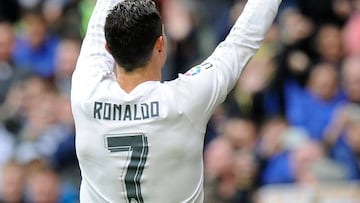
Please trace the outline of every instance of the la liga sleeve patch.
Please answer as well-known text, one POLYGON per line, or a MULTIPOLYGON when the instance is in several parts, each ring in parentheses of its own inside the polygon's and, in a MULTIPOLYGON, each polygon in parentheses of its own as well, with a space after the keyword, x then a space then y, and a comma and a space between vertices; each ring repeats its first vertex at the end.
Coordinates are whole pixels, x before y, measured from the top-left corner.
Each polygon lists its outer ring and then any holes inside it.
POLYGON ((204 71, 213 67, 214 67, 213 64, 209 63, 210 62, 206 62, 204 63, 199 65, 192 68, 183 75, 188 76, 194 76, 204 71))

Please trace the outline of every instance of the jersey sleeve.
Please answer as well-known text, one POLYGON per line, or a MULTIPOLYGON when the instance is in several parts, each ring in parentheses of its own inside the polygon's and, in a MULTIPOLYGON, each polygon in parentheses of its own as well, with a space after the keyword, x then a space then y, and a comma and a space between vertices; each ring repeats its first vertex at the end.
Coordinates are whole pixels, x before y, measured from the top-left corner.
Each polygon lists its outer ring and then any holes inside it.
POLYGON ((248 0, 243 12, 234 25, 229 34, 223 42, 219 44, 210 57, 205 60, 202 64, 191 69, 183 75, 181 73, 176 81, 172 81, 177 93, 175 95, 179 105, 192 121, 201 125, 205 126, 217 106, 224 101, 226 97, 238 80, 243 69, 251 58, 259 48, 276 15, 281 0, 248 0))
POLYGON ((107 77, 114 75, 113 69, 115 64, 114 59, 106 49, 105 46, 106 44, 104 28, 106 18, 108 13, 117 3, 121 2, 121 0, 97 0, 96 4, 90 19, 85 37, 83 41, 80 53, 75 70, 72 77, 72 95, 73 99, 82 97, 88 91, 98 82, 107 77))
POLYGON ((111 71, 113 71, 114 64, 114 60, 112 56, 108 52, 105 47, 106 42, 105 39, 104 29, 105 21, 107 15, 110 9, 111 9, 121 0, 97 0, 94 10, 92 14, 89 22, 88 27, 83 43, 80 55, 78 61, 77 69, 88 69, 87 65, 98 65, 99 62, 101 66, 97 66, 94 68, 99 68, 111 71), (105 61, 101 64, 100 61, 105 61))

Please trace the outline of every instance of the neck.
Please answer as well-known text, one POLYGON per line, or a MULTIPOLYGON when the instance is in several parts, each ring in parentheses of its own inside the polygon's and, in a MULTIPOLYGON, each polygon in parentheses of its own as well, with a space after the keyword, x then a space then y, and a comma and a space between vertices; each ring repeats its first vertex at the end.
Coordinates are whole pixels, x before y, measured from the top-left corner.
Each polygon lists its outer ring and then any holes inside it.
POLYGON ((129 72, 126 72, 121 66, 120 68, 117 64, 116 69, 116 78, 118 83, 123 90, 128 93, 130 92, 140 84, 147 81, 160 81, 161 79, 161 69, 158 69, 149 65, 144 67, 138 68, 133 71, 129 72))

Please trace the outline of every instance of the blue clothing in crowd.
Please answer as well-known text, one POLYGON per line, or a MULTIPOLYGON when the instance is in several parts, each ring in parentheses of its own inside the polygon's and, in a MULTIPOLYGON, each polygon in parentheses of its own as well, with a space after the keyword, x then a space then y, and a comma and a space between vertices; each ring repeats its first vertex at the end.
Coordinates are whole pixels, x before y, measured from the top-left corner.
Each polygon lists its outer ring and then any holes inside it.
POLYGON ((24 69, 29 70, 33 73, 42 77, 50 77, 54 75, 55 63, 56 53, 56 49, 59 42, 56 37, 48 37, 45 41, 40 47, 34 48, 29 44, 29 42, 23 39, 18 39, 16 43, 13 56, 15 64, 19 67, 24 69))
POLYGON ((335 97, 328 101, 325 101, 320 98, 307 90, 303 89, 294 82, 289 81, 286 86, 285 91, 287 106, 286 110, 288 119, 290 124, 294 126, 301 127, 308 133, 311 139, 321 142, 323 141, 324 131, 325 133, 326 128, 330 123, 334 113, 337 108, 341 105, 345 98, 339 93, 335 97))
POLYGON ((282 152, 272 157, 268 160, 263 173, 262 176, 262 183, 265 184, 287 183, 292 183, 296 181, 294 175, 290 161, 290 157, 291 153, 286 151, 287 152, 282 152))
POLYGON ((346 137, 346 134, 342 134, 333 148, 331 152, 332 157, 339 163, 343 166, 347 174, 348 179, 351 180, 360 180, 360 161, 356 156, 355 152, 353 150, 350 146, 346 137))

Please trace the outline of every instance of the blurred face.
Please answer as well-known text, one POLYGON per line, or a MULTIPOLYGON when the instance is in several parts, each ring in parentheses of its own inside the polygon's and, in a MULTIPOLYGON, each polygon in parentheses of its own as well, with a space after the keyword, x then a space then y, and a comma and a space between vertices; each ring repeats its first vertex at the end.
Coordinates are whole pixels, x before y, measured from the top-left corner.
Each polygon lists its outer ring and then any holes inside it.
POLYGON ((309 90, 322 99, 326 101, 332 99, 335 95, 338 89, 337 73, 334 67, 333 67, 329 65, 322 65, 315 67, 310 76, 309 85, 309 90))
POLYGON ((255 56, 249 63, 247 67, 243 72, 238 83, 237 82, 236 90, 239 91, 250 94, 254 94, 264 89, 264 88, 268 83, 271 74, 273 69, 274 65, 267 57, 257 57, 255 56))
POLYGON ((256 162, 253 155, 251 153, 247 152, 239 152, 234 155, 234 166, 233 168, 236 180, 237 180, 237 184, 242 185, 248 186, 249 184, 253 184, 257 170, 256 162))
POLYGON ((343 69, 343 84, 345 92, 350 100, 353 102, 358 103, 360 102, 360 58, 352 58, 345 62, 344 66, 342 67, 343 69))
POLYGON ((352 11, 352 6, 350 1, 348 0, 334 0, 333 3, 333 9, 337 16, 342 17, 340 18, 344 19, 348 18, 352 11))
POLYGON ((58 202, 59 194, 59 181, 57 176, 51 172, 38 172, 38 174, 36 174, 32 177, 30 177, 30 182, 29 186, 30 194, 32 201, 38 203, 53 203, 58 202))
POLYGON ((288 124, 284 121, 286 120, 276 119, 267 123, 263 126, 261 130, 261 134, 260 151, 262 155, 266 157, 270 157, 278 153, 282 150, 282 142, 283 136, 286 131, 288 128, 288 124))
POLYGON ((49 125, 56 123, 57 120, 59 115, 57 114, 58 110, 55 104, 57 104, 58 97, 59 96, 54 93, 49 92, 51 93, 46 92, 37 99, 36 105, 32 106, 29 112, 29 121, 32 127, 36 129, 41 131, 46 129, 49 125))
POLYGON ((189 11, 181 1, 176 1, 170 0, 172 1, 164 1, 163 18, 167 28, 167 32, 169 35, 170 39, 174 40, 175 41, 180 41, 186 38, 190 32, 192 28, 192 22, 189 11))
POLYGON ((63 123, 69 125, 67 126, 72 127, 74 124, 71 108, 70 98, 65 96, 62 96, 57 99, 58 108, 56 110, 56 115, 58 116, 58 120, 63 123))
POLYGON ((224 134, 227 139, 228 139, 235 149, 247 149, 252 150, 255 145, 256 133, 256 128, 254 124, 252 122, 243 120, 232 120, 225 124, 224 134))
POLYGON ((295 172, 295 174, 297 181, 305 183, 305 182, 312 181, 310 175, 309 177, 311 168, 313 165, 324 157, 324 153, 323 150, 319 144, 311 142, 307 143, 306 143, 294 152, 292 158, 293 169, 295 172))
POLYGON ((341 59, 342 55, 343 55, 342 51, 341 32, 339 28, 333 25, 326 25, 322 27, 321 28, 318 34, 317 39, 318 51, 321 56, 325 61, 332 62, 336 62, 341 59))
POLYGON ((281 29, 283 41, 284 39, 286 43, 291 44, 301 39, 303 39, 309 36, 313 31, 313 26, 311 21, 304 16, 299 12, 293 9, 289 9, 283 13, 281 17, 281 25, 283 28, 281 29))
POLYGON ((0 23, 0 62, 3 61, 8 61, 12 58, 11 57, 14 45, 14 35, 11 24, 5 23, 0 23))
POLYGON ((23 98, 24 96, 22 103, 23 101, 23 108, 25 109, 25 113, 30 113, 31 109, 36 108, 38 104, 40 97, 46 90, 46 84, 42 79, 35 77, 31 78, 30 78, 25 81, 23 87, 24 87, 23 98))
POLYGON ((360 154, 360 123, 358 122, 356 123, 354 123, 350 124, 349 129, 348 127, 347 136, 348 142, 352 149, 358 154, 360 154))
POLYGON ((358 15, 353 15, 349 20, 344 28, 343 33, 343 39, 344 51, 345 49, 347 55, 351 55, 358 54, 360 53, 360 40, 359 36, 360 28, 360 16, 358 15))
POLYGON ((230 144, 227 140, 219 138, 210 143, 205 153, 205 163, 206 167, 207 175, 211 177, 217 177, 227 173, 230 169, 231 171, 232 161, 232 152, 233 152, 230 144))
POLYGON ((80 42, 73 40, 63 40, 58 47, 57 52, 57 67, 56 72, 57 76, 64 77, 68 77, 70 78, 75 68, 80 51, 80 42))
POLYGON ((360 11, 360 0, 354 0, 353 3, 354 8, 358 11, 360 11))
POLYGON ((25 24, 25 28, 27 32, 28 41, 33 48, 36 48, 41 46, 45 39, 46 35, 46 26, 45 22, 41 19, 41 17, 34 14, 28 14, 24 19, 25 24))
POLYGON ((24 172, 22 168, 20 166, 16 165, 8 165, 10 166, 6 166, 3 172, 2 183, 3 187, 2 188, 2 197, 5 202, 14 203, 19 202, 22 198, 23 194, 24 182, 24 172))

